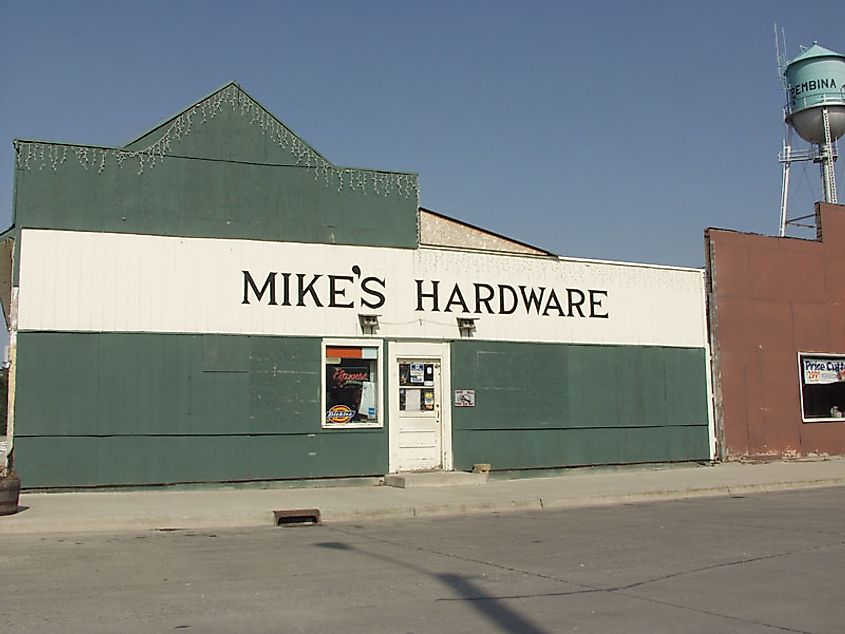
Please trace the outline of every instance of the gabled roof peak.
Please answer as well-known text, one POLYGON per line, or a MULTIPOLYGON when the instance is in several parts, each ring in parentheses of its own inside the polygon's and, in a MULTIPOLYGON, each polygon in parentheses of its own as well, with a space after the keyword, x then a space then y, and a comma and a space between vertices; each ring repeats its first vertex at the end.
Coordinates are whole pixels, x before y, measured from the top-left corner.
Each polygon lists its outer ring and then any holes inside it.
POLYGON ((190 105, 165 118, 151 128, 142 133, 126 143, 122 147, 128 147, 138 142, 162 127, 173 121, 193 108, 212 98, 223 91, 232 87, 242 93, 247 94, 236 80, 232 80, 220 86, 197 101, 190 105))
POLYGON ((315 181, 321 181, 328 187, 335 187, 339 193, 346 190, 418 199, 418 176, 412 173, 341 167, 335 166, 241 88, 237 82, 231 81, 124 146, 116 148, 19 140, 15 142, 17 165, 27 170, 34 168, 58 170, 73 154, 82 168, 95 170, 100 173, 112 166, 122 167, 126 163, 137 165, 138 175, 164 161, 167 156, 265 165, 282 168, 305 168, 313 171, 315 181), (202 129, 210 132, 202 135, 194 133, 202 129))
POLYGON ((270 141, 287 150, 294 155, 297 165, 308 167, 333 167, 330 162, 249 94, 235 81, 231 81, 163 122, 151 130, 125 145, 124 148, 135 151, 144 151, 150 148, 154 148, 153 154, 158 154, 156 145, 165 144, 167 149, 192 132, 195 124, 204 124, 218 115, 224 107, 231 107, 232 111, 238 111, 260 130, 261 134, 269 137, 270 141))

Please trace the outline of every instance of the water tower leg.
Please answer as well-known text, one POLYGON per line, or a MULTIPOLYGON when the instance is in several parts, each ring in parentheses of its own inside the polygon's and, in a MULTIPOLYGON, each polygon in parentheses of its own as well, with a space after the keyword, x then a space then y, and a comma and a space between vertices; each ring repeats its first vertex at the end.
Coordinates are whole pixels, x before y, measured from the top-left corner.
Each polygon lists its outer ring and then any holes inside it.
POLYGON ((779 233, 780 237, 784 237, 786 233, 788 206, 788 201, 790 178, 791 156, 791 127, 787 126, 787 138, 784 142, 783 147, 783 165, 780 222, 779 233))
POLYGON ((827 107, 822 107, 822 113, 824 136, 824 145, 820 147, 822 158, 821 168, 822 174, 823 197, 825 202, 835 204, 837 203, 837 193, 836 188, 834 163, 835 159, 833 142, 830 127, 830 122, 827 107))

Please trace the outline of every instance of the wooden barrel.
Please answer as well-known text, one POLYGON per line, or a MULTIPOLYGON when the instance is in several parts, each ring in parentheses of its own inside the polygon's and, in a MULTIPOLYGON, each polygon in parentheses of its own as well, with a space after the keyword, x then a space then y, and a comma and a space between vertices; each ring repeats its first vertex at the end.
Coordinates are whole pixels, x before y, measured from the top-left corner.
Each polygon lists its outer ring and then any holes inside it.
POLYGON ((17 512, 21 482, 19 478, 0 478, 0 515, 9 515, 17 512))

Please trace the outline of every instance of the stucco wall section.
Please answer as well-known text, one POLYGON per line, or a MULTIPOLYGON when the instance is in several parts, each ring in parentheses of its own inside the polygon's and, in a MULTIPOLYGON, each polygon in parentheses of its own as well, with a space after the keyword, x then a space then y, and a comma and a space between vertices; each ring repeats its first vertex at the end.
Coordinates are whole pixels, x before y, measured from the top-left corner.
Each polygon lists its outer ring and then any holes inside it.
POLYGON ((443 216, 421 208, 420 213, 420 244, 425 245, 520 254, 549 255, 546 251, 517 242, 473 226, 443 216))
POLYGON ((705 234, 707 249, 708 299, 714 371, 718 434, 721 440, 721 451, 725 459, 804 456, 822 454, 845 454, 845 422, 802 422, 798 352, 845 353, 845 205, 819 204, 820 241, 770 237, 709 228, 705 234))

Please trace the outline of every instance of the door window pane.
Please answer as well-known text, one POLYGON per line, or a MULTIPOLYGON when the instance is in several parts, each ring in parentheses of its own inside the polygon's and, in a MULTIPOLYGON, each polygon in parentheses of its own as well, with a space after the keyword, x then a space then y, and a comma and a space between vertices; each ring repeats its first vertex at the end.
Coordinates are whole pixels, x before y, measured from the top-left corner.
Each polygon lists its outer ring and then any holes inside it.
POLYGON ((435 409, 434 363, 414 362, 400 362, 399 367, 399 410, 408 412, 431 411, 435 409))

